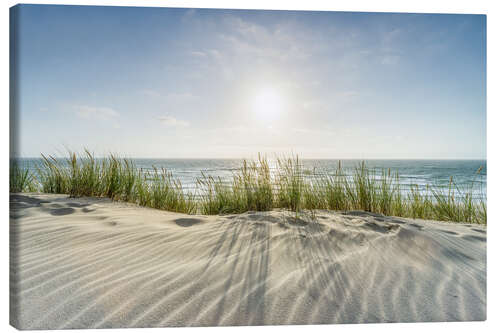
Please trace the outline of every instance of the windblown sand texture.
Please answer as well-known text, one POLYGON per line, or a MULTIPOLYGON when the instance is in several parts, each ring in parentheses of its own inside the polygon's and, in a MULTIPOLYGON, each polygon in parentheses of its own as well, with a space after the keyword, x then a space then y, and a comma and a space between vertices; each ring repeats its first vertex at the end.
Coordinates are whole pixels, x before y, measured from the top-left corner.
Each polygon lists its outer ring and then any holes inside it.
POLYGON ((104 328, 133 327, 244 325, 446 321, 486 320, 486 228, 481 226, 395 218, 362 212, 340 213, 317 211, 315 218, 304 214, 298 216, 286 211, 257 212, 225 216, 190 216, 92 198, 71 199, 64 195, 28 195, 12 194, 11 199, 11 324, 21 329, 104 328))

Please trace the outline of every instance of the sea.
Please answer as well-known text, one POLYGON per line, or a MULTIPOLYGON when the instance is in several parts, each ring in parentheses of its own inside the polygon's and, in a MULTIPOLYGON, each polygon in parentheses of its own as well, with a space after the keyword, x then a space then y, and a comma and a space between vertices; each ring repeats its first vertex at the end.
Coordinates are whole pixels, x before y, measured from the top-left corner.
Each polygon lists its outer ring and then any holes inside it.
MULTIPOLYGON (((403 192, 409 191, 412 186, 418 185, 419 190, 428 195, 427 185, 441 188, 444 192, 449 188, 450 178, 459 188, 464 189, 472 185, 474 198, 486 200, 487 186, 487 165, 486 160, 411 160, 407 159, 401 160, 373 160, 364 160, 368 169, 373 171, 376 176, 381 174, 382 169, 386 171, 390 169, 392 174, 397 173, 399 177, 399 181, 403 192)), ((229 184, 233 175, 242 164, 242 159, 157 159, 131 158, 138 169, 153 171, 153 166, 160 170, 164 169, 171 173, 173 177, 180 181, 185 192, 197 193, 199 189, 196 182, 202 173, 208 176, 219 177, 225 182, 229 184)), ((300 159, 305 177, 311 179, 323 173, 334 174, 340 161, 346 176, 350 177, 362 161, 349 159, 338 160, 334 159, 300 159)), ((39 158, 22 158, 18 161, 22 167, 30 169, 32 172, 36 172, 36 167, 43 161, 39 158)), ((269 160, 272 173, 277 161, 269 160)), ((460 192, 455 194, 460 197, 460 192)))

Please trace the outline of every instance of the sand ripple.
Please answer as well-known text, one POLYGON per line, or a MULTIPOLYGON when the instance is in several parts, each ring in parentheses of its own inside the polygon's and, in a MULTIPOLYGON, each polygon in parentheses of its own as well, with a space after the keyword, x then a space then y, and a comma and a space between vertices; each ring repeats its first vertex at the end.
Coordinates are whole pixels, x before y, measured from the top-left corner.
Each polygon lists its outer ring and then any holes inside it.
POLYGON ((363 212, 338 213, 319 211, 314 219, 307 215, 295 216, 283 211, 256 212, 227 216, 190 216, 154 210, 102 199, 70 199, 62 195, 11 195, 11 324, 20 329, 42 329, 293 324, 486 320, 486 231, 485 227, 386 217, 363 212))

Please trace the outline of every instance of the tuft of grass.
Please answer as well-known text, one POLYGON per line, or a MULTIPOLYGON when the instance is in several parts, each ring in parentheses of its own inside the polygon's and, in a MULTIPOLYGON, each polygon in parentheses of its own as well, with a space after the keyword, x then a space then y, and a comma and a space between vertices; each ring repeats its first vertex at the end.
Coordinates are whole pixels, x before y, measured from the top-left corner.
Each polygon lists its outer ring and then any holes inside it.
POLYGON ((42 165, 37 166, 38 180, 41 185, 41 191, 45 193, 49 193, 70 194, 70 182, 71 176, 68 168, 64 167, 60 161, 55 158, 51 156, 46 156, 42 154, 42 165))
POLYGON ((74 197, 81 196, 102 196, 101 183, 101 173, 100 164, 96 163, 94 156, 90 152, 86 150, 84 156, 80 157, 79 162, 75 153, 70 153, 68 158, 66 161, 69 167, 70 172, 69 179, 70 186, 69 191, 70 196, 74 197))
POLYGON ((451 176, 450 179, 447 193, 444 192, 447 191, 440 188, 431 188, 436 204, 432 206, 434 213, 439 220, 448 221, 455 221, 460 220, 461 212, 461 208, 459 204, 459 201, 455 200, 455 189, 453 179, 451 176))
POLYGON ((363 160, 358 167, 356 167, 354 171, 353 179, 355 198, 355 202, 357 202, 357 209, 359 209, 370 212, 374 212, 376 210, 375 203, 376 198, 374 173, 367 168, 366 164, 363 160))
POLYGON ((393 194, 389 211, 385 215, 404 216, 406 209, 405 200, 401 191, 401 187, 399 179, 399 174, 396 172, 393 177, 392 183, 391 183, 393 194))
POLYGON ((155 166, 150 174, 151 179, 150 183, 145 185, 148 189, 147 192, 147 201, 146 205, 153 208, 177 212, 187 213, 190 214, 195 212, 195 206, 193 196, 188 194, 184 194, 181 182, 173 178, 172 174, 165 169, 158 170, 155 166))
POLYGON ((277 206, 280 208, 286 208, 296 213, 300 211, 302 207, 303 196, 305 187, 302 170, 302 166, 297 155, 296 157, 286 158, 278 158, 277 161, 277 194, 277 206))
POLYGON ((303 198, 303 202, 301 205, 302 208, 310 211, 318 209, 328 209, 327 205, 326 198, 324 193, 323 184, 316 179, 309 181, 304 180, 302 194, 303 198))
POLYGON ((9 180, 9 189, 10 193, 31 192, 36 192, 36 185, 35 180, 32 174, 30 173, 28 168, 24 169, 20 168, 17 160, 13 159, 10 162, 10 167, 9 171, 10 175, 9 180))
MULTIPOLYGON (((448 192, 440 188, 432 188, 432 192, 435 202, 431 207, 436 218, 437 219, 445 221, 457 221, 469 223, 475 223, 486 224, 487 216, 485 199, 482 197, 476 202, 473 197, 475 180, 461 188, 453 181, 453 177, 450 177, 448 192)), ((476 174, 480 173, 481 169, 480 167, 476 174)))
POLYGON ((234 187, 244 191, 243 196, 246 202, 246 210, 266 211, 272 209, 274 203, 273 186, 271 180, 271 174, 269 164, 266 158, 259 154, 258 161, 247 162, 245 159, 239 173, 236 176, 233 183, 234 187))
POLYGON ((237 213, 244 212, 242 204, 242 198, 234 194, 233 190, 223 182, 220 177, 215 177, 202 173, 202 177, 197 179, 197 185, 202 189, 202 193, 200 197, 199 206, 202 214, 211 215, 220 214, 237 213))
POLYGON ((408 210, 407 215, 409 212, 409 217, 416 218, 424 218, 432 216, 431 212, 432 206, 430 201, 427 195, 422 194, 420 190, 418 185, 415 184, 410 186, 410 192, 408 195, 407 204, 408 202, 408 210))
POLYGON ((61 160, 51 156, 42 156, 42 165, 38 167, 38 179, 42 192, 68 194, 73 197, 89 196, 106 197, 117 200, 136 203, 145 206, 160 209, 191 214, 196 212, 196 204, 193 195, 184 193, 180 181, 174 179, 170 173, 163 169, 159 170, 153 167, 153 171, 145 172, 137 169, 132 160, 122 159, 112 155, 98 160, 86 149, 84 154, 80 157, 70 151, 68 158, 61 160))
POLYGON ((346 180, 342 168, 340 160, 336 169, 334 175, 323 174, 319 183, 323 185, 322 188, 322 195, 325 201, 326 209, 335 210, 346 210, 350 209, 350 205, 348 193, 345 188, 346 180))
MULTIPOLYGON (((184 193, 182 184, 167 170, 154 167, 150 170, 137 169, 132 160, 123 159, 112 155, 98 160, 86 149, 81 157, 71 152, 65 160, 42 155, 42 161, 35 174, 29 173, 28 169, 22 169, 12 160, 10 171, 10 192, 36 191, 67 194, 74 197, 83 196, 107 197, 116 200, 136 203, 143 206, 183 213, 222 214, 250 211, 266 211, 275 208, 284 208, 294 212, 297 217, 302 210, 309 210, 313 216, 316 209, 326 209, 342 211, 351 210, 361 210, 395 216, 472 223, 486 224, 487 218, 486 198, 474 198, 476 180, 461 188, 451 178, 447 188, 427 185, 424 192, 418 185, 411 185, 408 192, 402 192, 398 173, 390 170, 371 170, 363 161, 350 172, 346 172, 340 162, 333 173, 304 170, 298 157, 278 158, 275 169, 271 170, 268 160, 260 155, 256 161, 243 160, 240 168, 235 171, 230 182, 202 173, 197 179, 197 194, 184 193)), ((481 169, 475 174, 480 175, 481 169)))
POLYGON ((395 191, 393 184, 394 180, 394 177, 391 177, 391 169, 386 170, 382 170, 380 174, 380 178, 378 181, 378 186, 374 186, 375 188, 375 210, 385 215, 392 213, 392 208, 395 191))
POLYGON ((201 177, 197 179, 197 184, 201 193, 200 206, 202 213, 212 215, 212 214, 239 213, 247 211, 266 211, 274 208, 274 196, 270 168, 267 159, 259 155, 258 161, 251 161, 243 160, 242 165, 233 175, 232 184, 227 184, 219 177, 208 176, 202 173, 201 177))
POLYGON ((138 172, 133 188, 132 196, 131 197, 131 201, 136 203, 142 206, 150 206, 150 195, 148 183, 148 173, 141 169, 138 172))

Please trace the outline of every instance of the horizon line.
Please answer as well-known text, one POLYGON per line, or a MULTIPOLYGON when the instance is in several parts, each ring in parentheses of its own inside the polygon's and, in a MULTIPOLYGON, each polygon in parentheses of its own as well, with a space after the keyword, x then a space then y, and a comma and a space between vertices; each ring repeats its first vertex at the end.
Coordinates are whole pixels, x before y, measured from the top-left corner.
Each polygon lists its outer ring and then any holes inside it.
MULTIPOLYGON (((387 157, 372 157, 368 158, 350 157, 306 157, 308 158, 301 157, 297 154, 293 154, 292 156, 297 156, 303 160, 453 160, 457 161, 462 160, 487 160, 487 157, 476 157, 472 158, 462 157, 443 158, 427 157, 407 157, 403 158, 387 157)), ((250 159, 254 158, 250 156, 248 157, 145 157, 123 156, 117 156, 118 158, 122 158, 129 159, 127 158, 138 159, 153 159, 176 160, 184 160, 182 159, 195 160, 197 159, 202 160, 212 160, 245 159, 250 159)), ((41 158, 41 156, 22 156, 12 157, 11 155, 10 159, 21 158, 28 159, 32 159, 41 158)), ((105 155, 93 156, 96 158, 104 158, 110 156, 109 155, 105 155)), ((48 156, 52 156, 56 158, 65 158, 68 156, 64 156, 46 155, 48 156)), ((265 157, 270 157, 266 153, 261 155, 265 157)), ((272 154, 275 156, 281 156, 277 154, 272 154)))

